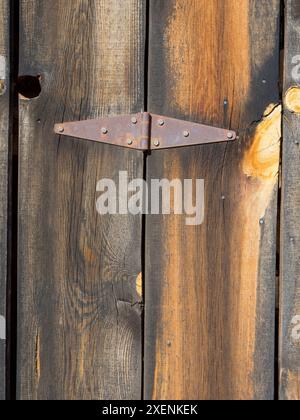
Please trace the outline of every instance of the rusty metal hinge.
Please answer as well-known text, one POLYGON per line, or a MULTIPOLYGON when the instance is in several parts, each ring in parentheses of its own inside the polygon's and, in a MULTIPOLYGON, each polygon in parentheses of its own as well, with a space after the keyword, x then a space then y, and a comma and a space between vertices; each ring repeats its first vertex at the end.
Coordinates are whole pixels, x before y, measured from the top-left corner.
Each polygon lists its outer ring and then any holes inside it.
POLYGON ((58 134, 103 143, 144 151, 179 147, 183 147, 203 144, 233 141, 237 137, 235 132, 227 130, 170 118, 144 112, 138 114, 125 116, 109 117, 92 120, 55 124, 54 132, 58 134))

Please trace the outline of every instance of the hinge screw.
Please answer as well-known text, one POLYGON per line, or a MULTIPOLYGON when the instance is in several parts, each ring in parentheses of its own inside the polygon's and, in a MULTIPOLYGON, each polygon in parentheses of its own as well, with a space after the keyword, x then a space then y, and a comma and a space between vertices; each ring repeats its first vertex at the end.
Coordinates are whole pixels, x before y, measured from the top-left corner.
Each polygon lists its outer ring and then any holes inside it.
POLYGON ((154 145, 155 147, 159 147, 160 145, 160 143, 157 139, 155 142, 154 140, 154 145))
POLYGON ((132 139, 128 139, 127 143, 128 143, 129 146, 133 144, 133 140, 132 139))
POLYGON ((159 126, 163 126, 165 124, 164 120, 160 119, 159 118, 158 123, 159 126))
POLYGON ((133 125, 134 124, 137 124, 137 118, 136 117, 132 117, 131 121, 133 125))
POLYGON ((107 128, 103 127, 101 130, 102 134, 107 134, 108 132, 107 128))
POLYGON ((185 138, 189 137, 190 134, 189 131, 184 131, 183 133, 184 137, 187 137, 185 138))
POLYGON ((233 139, 234 135, 232 132, 228 132, 227 137, 229 139, 233 139))
POLYGON ((61 133, 65 132, 64 131, 64 127, 63 126, 59 126, 58 128, 58 132, 61 133))

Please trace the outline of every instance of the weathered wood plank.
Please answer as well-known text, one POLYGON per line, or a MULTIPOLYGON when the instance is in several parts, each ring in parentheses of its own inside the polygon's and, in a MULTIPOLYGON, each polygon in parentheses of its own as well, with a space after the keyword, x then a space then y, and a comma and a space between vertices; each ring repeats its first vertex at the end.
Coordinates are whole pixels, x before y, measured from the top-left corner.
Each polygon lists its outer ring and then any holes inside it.
POLYGON ((144 34, 144 2, 139 0, 53 0, 21 0, 20 73, 24 75, 40 76, 42 89, 40 96, 30 101, 20 97, 20 152, 18 322, 18 361, 17 398, 23 399, 138 399, 141 395, 141 312, 136 282, 141 270, 141 216, 100 216, 96 211, 96 183, 103 178, 111 178, 117 182, 120 170, 127 170, 130 177, 143 177, 143 157, 142 153, 66 138, 60 139, 52 133, 54 122, 93 118, 103 115, 139 112, 143 106, 144 34))
POLYGON ((284 87, 283 153, 282 190, 281 239, 280 327, 280 400, 300 400, 300 267, 299 254, 300 232, 299 226, 300 214, 300 192, 299 187, 300 177, 300 69, 300 3, 294 0, 286 0, 285 34, 284 87))
POLYGON ((272 399, 274 391, 274 330, 277 198, 281 115, 278 86, 279 70, 279 16, 280 6, 278 0, 188 0, 151 0, 149 111, 166 115, 239 130, 241 139, 234 144, 222 144, 176 150, 153 152, 147 164, 149 182, 151 178, 185 179, 196 178, 205 180, 205 220, 201 226, 185 226, 185 216, 148 216, 146 231, 146 249, 145 390, 146 398, 165 399, 272 399))
POLYGON ((8 179, 8 138, 9 116, 9 4, 8 0, 0 0, 0 400, 5 399, 5 364, 6 312, 6 291, 7 269, 7 201, 8 191, 7 187, 8 179))

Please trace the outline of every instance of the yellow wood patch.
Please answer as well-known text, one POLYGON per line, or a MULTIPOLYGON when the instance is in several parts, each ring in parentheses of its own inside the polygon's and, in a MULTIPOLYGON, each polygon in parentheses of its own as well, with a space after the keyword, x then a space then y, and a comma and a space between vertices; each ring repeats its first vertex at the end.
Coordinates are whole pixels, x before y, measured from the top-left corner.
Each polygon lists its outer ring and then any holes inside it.
POLYGON ((142 273, 140 273, 137 278, 136 281, 136 289, 137 293, 141 298, 143 295, 143 290, 142 277, 142 273))
POLYGON ((288 110, 295 113, 300 113, 300 87, 291 87, 287 92, 285 96, 285 103, 288 110))
POLYGON ((277 108, 274 104, 271 104, 264 113, 265 116, 257 128, 255 134, 253 142, 249 150, 246 151, 243 161, 243 171, 248 177, 252 177, 264 181, 269 181, 273 182, 277 175, 279 166, 281 133, 282 109, 282 105, 278 105, 277 108))

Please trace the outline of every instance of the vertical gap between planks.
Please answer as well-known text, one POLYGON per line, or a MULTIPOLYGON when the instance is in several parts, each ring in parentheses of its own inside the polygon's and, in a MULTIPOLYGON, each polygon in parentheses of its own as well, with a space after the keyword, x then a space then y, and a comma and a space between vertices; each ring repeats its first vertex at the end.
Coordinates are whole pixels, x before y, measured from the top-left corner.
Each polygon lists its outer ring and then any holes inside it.
MULTIPOLYGON (((279 399, 279 334, 280 316, 279 312, 280 290, 280 273, 281 269, 280 265, 280 261, 281 227, 281 208, 282 168, 282 144, 281 142, 280 155, 280 168, 279 179, 278 198, 277 225, 276 270, 276 296, 275 319, 275 339, 274 382, 274 397, 277 402, 279 399)), ((284 64, 284 49, 285 27, 285 0, 280 0, 280 64, 279 62, 280 69, 279 92, 282 104, 283 102, 283 86, 284 64)), ((283 117, 282 120, 281 125, 282 141, 283 143, 283 117)), ((282 117, 283 115, 283 108, 282 110, 282 117)))
POLYGON ((7 240, 7 311, 6 336, 7 340, 6 353, 6 400, 16 400, 16 370, 17 324, 17 284, 18 222, 18 122, 19 116, 17 86, 18 71, 19 53, 19 0, 11 0, 10 5, 10 94, 9 117, 9 146, 8 191, 8 217, 7 240))
MULTIPOLYGON (((148 212, 143 212, 142 219, 142 264, 141 262, 142 270, 142 290, 143 304, 142 327, 142 361, 141 400, 144 400, 145 392, 145 364, 144 360, 145 354, 145 310, 146 298, 145 294, 146 286, 145 282, 146 266, 146 214, 144 214, 148 212)), ((150 34, 150 0, 146 0, 145 32, 145 46, 144 59, 145 63, 144 72, 144 111, 148 112, 148 97, 149 75, 149 54, 150 42, 149 38, 150 34)), ((143 174, 143 178, 146 183, 147 181, 147 157, 150 152, 144 152, 143 174)), ((144 203, 148 203, 149 197, 144 197, 144 203)))

